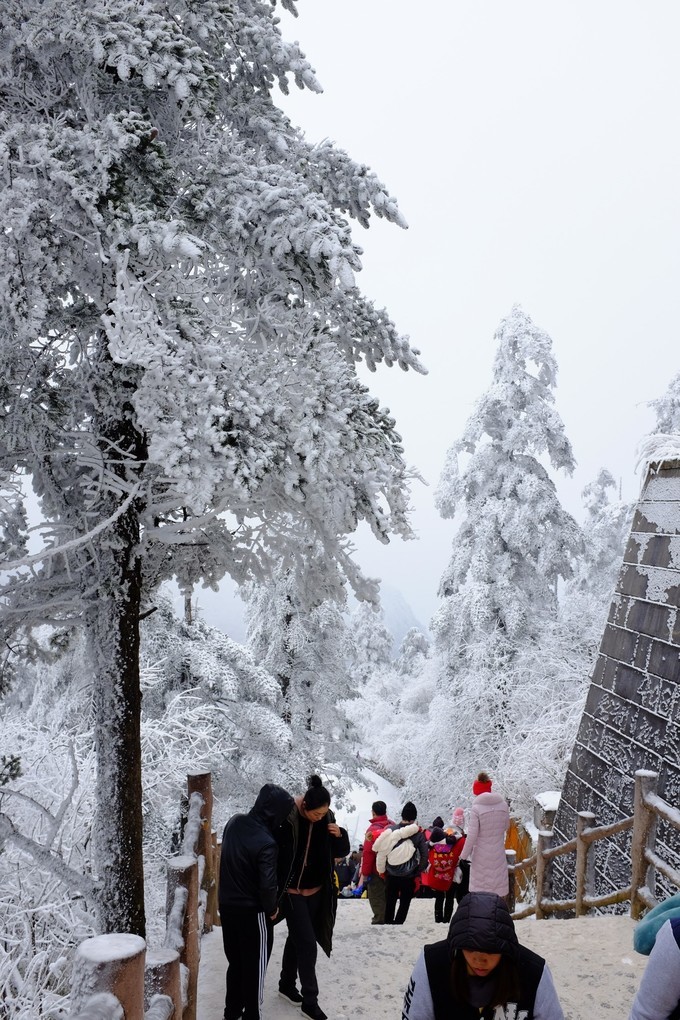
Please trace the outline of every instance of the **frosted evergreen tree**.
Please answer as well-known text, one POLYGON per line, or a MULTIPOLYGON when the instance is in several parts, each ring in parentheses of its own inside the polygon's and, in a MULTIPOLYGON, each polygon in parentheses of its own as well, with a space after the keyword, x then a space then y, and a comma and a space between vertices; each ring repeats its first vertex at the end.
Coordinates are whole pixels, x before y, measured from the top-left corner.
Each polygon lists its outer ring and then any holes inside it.
POLYGON ((664 461, 680 461, 680 373, 672 379, 666 392, 662 397, 650 402, 650 406, 655 410, 657 420, 654 430, 640 442, 638 449, 638 468, 644 472, 664 461))
POLYGON ((528 811, 536 793, 546 789, 560 789, 571 755, 589 686, 589 680, 601 639, 629 531, 633 507, 623 501, 610 499, 610 492, 617 487, 613 476, 602 468, 595 479, 582 492, 585 514, 582 552, 574 558, 572 577, 561 588, 557 613, 546 620, 539 641, 523 644, 513 666, 514 677, 508 714, 518 725, 513 726, 501 751, 497 772, 506 793, 516 805, 528 811))
POLYGON ((435 498, 442 517, 460 516, 451 559, 440 584, 441 605, 431 625, 441 670, 428 724, 418 735, 421 745, 409 782, 415 797, 425 795, 435 773, 449 780, 453 796, 464 797, 478 768, 495 769, 513 726, 523 724, 510 716, 514 686, 522 683, 520 653, 524 647, 538 647, 545 627, 557 610, 557 579, 569 577, 581 540, 579 526, 561 506, 554 484, 543 462, 546 458, 555 469, 572 470, 575 462, 554 402, 557 368, 549 335, 534 324, 518 305, 498 326, 492 385, 477 403, 460 439, 450 449, 435 498), (442 760, 436 751, 446 745, 448 755, 442 760))
POLYGON ((255 660, 278 684, 277 709, 281 718, 290 729, 292 745, 300 763, 299 776, 314 771, 340 778, 333 779, 333 792, 336 797, 349 780, 356 777, 356 736, 342 705, 353 696, 348 663, 348 636, 344 615, 344 591, 325 590, 317 584, 324 575, 323 555, 318 549, 315 555, 310 552, 306 572, 300 574, 283 565, 268 582, 260 583, 252 582, 242 588, 248 626, 248 646, 255 660))
POLYGON ((84 627, 89 639, 98 769, 93 835, 101 929, 144 933, 139 662, 140 630, 158 583, 174 575, 185 592, 201 581, 215 587, 226 571, 239 581, 266 576, 295 535, 319 543, 344 577, 361 590, 362 581, 342 539, 365 519, 380 541, 408 532, 406 470, 394 421, 356 378, 356 361, 420 369, 416 355, 387 318, 360 295, 353 278, 360 265, 346 215, 366 225, 372 212, 404 226, 395 202, 372 172, 329 144, 311 146, 273 104, 273 87, 321 88, 300 48, 282 41, 272 1, 133 0, 8 0, 3 7, 0 102, 0 382, 3 422, 0 450, 0 540, 5 551, 2 634, 14 650, 30 649, 34 626, 84 627), (20 483, 33 487, 42 517, 42 550, 28 552, 20 483))
POLYGON ((582 498, 586 513, 583 529, 583 554, 576 561, 574 576, 567 585, 567 591, 590 592, 601 605, 601 612, 607 612, 622 563, 622 559, 630 529, 634 508, 630 503, 610 498, 610 490, 616 491, 616 482, 610 472, 603 468, 599 472, 596 479, 583 488, 582 498))
POLYGON ((662 397, 650 402, 651 406, 655 411, 657 420, 654 432, 656 433, 680 435, 680 372, 671 381, 666 392, 662 397))
POLYGON ((432 624, 437 644, 450 665, 475 657, 475 647, 489 640, 510 652, 513 643, 537 633, 542 617, 555 608, 557 577, 570 577, 572 558, 580 545, 579 526, 561 506, 554 484, 540 458, 547 457, 554 469, 574 470, 573 454, 554 404, 557 367, 550 338, 517 305, 502 322, 495 336, 497 346, 491 387, 478 402, 459 440, 450 448, 434 502, 444 518, 463 517, 455 537, 453 555, 442 577, 439 592, 444 601, 432 624), (468 455, 461 471, 459 465, 460 455, 468 455))

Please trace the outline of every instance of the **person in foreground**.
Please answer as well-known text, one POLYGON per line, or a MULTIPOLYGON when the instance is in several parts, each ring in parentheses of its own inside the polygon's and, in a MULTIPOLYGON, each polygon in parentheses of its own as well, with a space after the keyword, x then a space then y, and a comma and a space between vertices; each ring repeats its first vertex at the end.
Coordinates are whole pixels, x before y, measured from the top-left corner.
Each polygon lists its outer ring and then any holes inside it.
POLYGON ((337 904, 337 899, 333 876, 335 859, 346 857, 351 848, 346 830, 338 826, 330 809, 330 795, 318 776, 312 775, 305 795, 294 797, 294 806, 278 833, 280 910, 287 922, 288 936, 284 947, 278 993, 312 1020, 328 1020, 318 1003, 318 984, 316 974, 317 942, 330 957, 337 904), (299 974, 301 993, 295 986, 299 974))
POLYGON ((279 786, 269 783, 262 787, 253 807, 248 814, 237 814, 226 823, 222 840, 218 899, 224 948, 227 962, 224 1020, 260 1020, 262 1013, 264 978, 273 943, 273 920, 277 910, 277 865, 278 849, 274 834, 294 806, 293 797, 279 786))
POLYGON ((670 917, 659 929, 631 1009, 629 1020, 680 1020, 680 917, 670 917))
POLYGON ((549 969, 544 959, 519 944, 505 900, 494 893, 472 892, 463 897, 451 922, 447 939, 425 946, 415 966, 405 994, 401 1020, 513 1020, 565 1020, 549 969))

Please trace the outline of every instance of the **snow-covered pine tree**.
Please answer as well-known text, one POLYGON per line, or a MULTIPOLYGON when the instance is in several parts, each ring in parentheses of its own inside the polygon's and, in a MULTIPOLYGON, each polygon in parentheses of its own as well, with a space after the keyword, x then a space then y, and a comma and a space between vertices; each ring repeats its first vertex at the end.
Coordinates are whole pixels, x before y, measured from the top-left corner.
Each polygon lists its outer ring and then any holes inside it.
POLYGON ((599 610, 587 615, 597 617, 596 625, 600 635, 603 628, 602 617, 608 610, 622 561, 623 554, 630 529, 634 506, 627 502, 610 498, 610 490, 616 491, 616 481, 609 471, 602 468, 593 482, 586 485, 582 492, 582 500, 586 512, 583 528, 583 553, 575 562, 574 575, 566 585, 567 594, 576 590, 590 593, 597 602, 599 610))
POLYGON ((4 566, 2 634, 16 650, 35 625, 85 626, 91 649, 98 765, 95 834, 101 929, 144 933, 141 790, 139 649, 140 625, 158 582, 175 575, 184 589, 201 580, 214 586, 227 571, 239 581, 266 573, 293 536, 309 535, 357 586, 362 582, 340 538, 366 519, 379 539, 408 532, 405 464, 394 422, 356 377, 357 360, 420 369, 415 351, 358 291, 352 274, 361 267, 345 213, 366 224, 371 212, 403 224, 398 208, 376 176, 330 145, 310 146, 272 102, 273 86, 320 88, 300 48, 282 41, 272 0, 93 0, 8 0, 3 7, 3 45, 0 51, 0 384, 4 427, 0 447, 2 534, 11 561, 4 566), (42 518, 42 551, 28 551, 17 487, 20 479, 33 485, 42 518))
POLYGON ((600 642, 620 566, 633 508, 627 503, 609 500, 609 490, 615 487, 614 477, 603 468, 582 493, 585 510, 582 552, 573 560, 573 576, 561 587, 557 614, 546 620, 539 641, 523 644, 513 666, 513 672, 518 681, 512 687, 509 714, 513 720, 521 720, 522 725, 513 727, 502 749, 497 772, 506 793, 518 807, 529 810, 539 790, 560 788, 570 759, 588 689, 589 679, 600 642))
POLYGON ((246 607, 249 648, 256 662, 274 678, 278 685, 277 710, 291 732, 296 755, 301 765, 298 779, 311 772, 319 772, 326 778, 333 776, 333 796, 341 795, 346 785, 357 778, 354 731, 344 712, 343 703, 353 697, 348 666, 348 637, 343 611, 345 600, 345 588, 318 582, 329 577, 322 549, 308 553, 305 571, 296 571, 284 563, 267 582, 252 582, 240 588, 246 607))
POLYGON ((440 584, 441 605, 431 624, 436 649, 441 659, 441 674, 430 714, 430 726, 423 734, 422 773, 431 777, 437 764, 432 749, 447 747, 447 756, 437 769, 456 770, 453 792, 467 793, 472 776, 481 766, 494 770, 509 727, 522 722, 508 717, 515 660, 523 644, 539 641, 544 621, 555 613, 557 578, 570 575, 572 559, 582 543, 577 523, 563 509, 542 458, 547 458, 554 468, 571 472, 574 465, 572 451, 553 401, 557 369, 549 335, 535 325, 519 306, 515 306, 496 331, 497 346, 491 386, 478 402, 461 436, 449 451, 435 498, 442 517, 460 516, 452 557, 440 584), (458 467, 460 455, 466 455, 462 468, 458 467))

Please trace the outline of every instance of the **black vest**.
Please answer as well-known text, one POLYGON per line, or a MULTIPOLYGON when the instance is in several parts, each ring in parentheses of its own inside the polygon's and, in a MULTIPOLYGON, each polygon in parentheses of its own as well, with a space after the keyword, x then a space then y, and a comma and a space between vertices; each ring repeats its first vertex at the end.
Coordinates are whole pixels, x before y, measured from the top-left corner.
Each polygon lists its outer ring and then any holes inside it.
MULTIPOLYGON (((450 953, 447 940, 424 946, 424 956, 432 997, 435 1020, 495 1020, 495 1007, 487 1006, 481 1014, 477 1008, 457 1001, 453 997, 450 975, 451 968, 450 953)), ((518 946, 517 964, 520 980, 520 995, 518 1004, 507 1004, 515 1007, 517 1011, 507 1014, 515 1020, 533 1020, 536 993, 544 968, 545 960, 525 947, 518 946)))

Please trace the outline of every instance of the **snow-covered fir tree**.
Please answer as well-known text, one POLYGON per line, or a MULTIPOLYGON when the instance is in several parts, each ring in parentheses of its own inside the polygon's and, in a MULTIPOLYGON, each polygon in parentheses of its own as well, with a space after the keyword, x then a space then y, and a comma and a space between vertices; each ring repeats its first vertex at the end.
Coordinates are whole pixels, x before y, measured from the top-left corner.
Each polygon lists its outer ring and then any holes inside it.
POLYGON ((623 554, 630 530, 634 507, 630 502, 610 498, 610 490, 616 491, 616 481, 608 470, 602 468, 594 481, 585 486, 582 493, 582 500, 586 512, 583 527, 583 553, 575 562, 574 575, 565 586, 567 596, 577 592, 592 595, 599 607, 585 614, 593 621, 600 635, 602 631, 602 614, 607 612, 621 566, 623 554))
POLYGON ((567 578, 582 541, 579 526, 562 507, 544 459, 555 468, 571 472, 575 461, 554 403, 557 368, 549 335, 535 325, 518 305, 499 325, 491 388, 479 399, 460 439, 450 449, 435 498, 442 517, 460 516, 451 559, 440 584, 441 605, 431 624, 441 669, 428 723, 413 737, 418 747, 415 772, 408 778, 415 796, 425 798, 435 775, 458 798, 469 795, 470 781, 480 768, 496 769, 512 732, 523 725, 513 701, 517 687, 531 687, 530 677, 522 675, 522 652, 540 646, 543 631, 556 614, 558 578, 567 578))
POLYGON ((310 145, 272 102, 273 87, 320 89, 315 74, 299 48, 281 39, 273 1, 115 0, 11 0, 3 6, 3 45, 0 57, 0 218, 0 371, 3 417, 0 475, 4 569, 2 634, 15 648, 30 646, 33 626, 84 627, 89 641, 98 770, 94 826, 96 887, 101 929, 145 933, 142 852, 140 631, 159 582, 175 575, 185 591, 200 580, 215 586, 226 571, 239 581, 266 574, 293 537, 309 536, 356 586, 362 583, 341 539, 365 519, 380 540, 408 532, 405 464, 394 422, 356 377, 357 360, 420 369, 415 351, 354 286, 360 259, 346 215, 365 225, 372 213, 404 225, 395 202, 372 172, 329 144, 310 145), (29 552, 20 484, 32 485, 42 517, 42 550, 29 552))
POLYGON ((251 582, 240 590, 245 601, 249 648, 256 662, 274 678, 278 686, 277 711, 290 729, 298 757, 308 762, 307 773, 301 770, 295 781, 298 785, 305 774, 315 772, 332 781, 334 798, 341 797, 346 786, 357 778, 356 753, 356 734, 344 711, 344 703, 354 695, 348 664, 348 637, 344 614, 344 590, 325 589, 317 583, 324 575, 323 553, 309 553, 306 571, 298 572, 283 564, 271 579, 264 583, 251 582))
POLYGON ((515 804, 526 809, 537 793, 548 788, 559 789, 571 755, 589 686, 589 680, 600 643, 630 526, 633 506, 620 500, 610 500, 610 490, 615 489, 615 481, 610 472, 602 468, 596 478, 583 489, 582 497, 585 510, 582 550, 573 560, 573 575, 561 586, 557 613, 545 619, 539 640, 523 644, 513 667, 516 682, 512 687, 508 715, 521 723, 509 730, 500 754, 497 772, 506 793, 515 804))
POLYGON ((651 434, 641 441, 638 450, 638 468, 644 472, 650 467, 658 464, 663 461, 680 461, 680 373, 671 380, 665 395, 649 403, 656 413, 656 424, 651 434))

